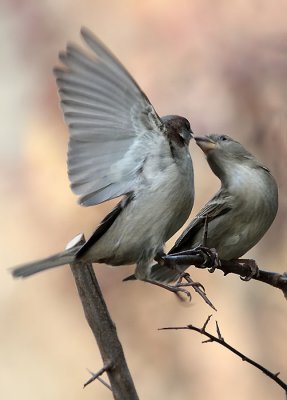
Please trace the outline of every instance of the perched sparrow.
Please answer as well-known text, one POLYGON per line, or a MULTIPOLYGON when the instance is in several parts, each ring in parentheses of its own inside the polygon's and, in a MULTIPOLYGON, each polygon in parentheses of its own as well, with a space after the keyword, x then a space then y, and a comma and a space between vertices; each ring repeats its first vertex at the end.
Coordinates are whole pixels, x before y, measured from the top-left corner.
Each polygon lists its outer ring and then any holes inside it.
POLYGON ((104 219, 89 240, 80 248, 64 251, 48 258, 21 266, 12 270, 13 277, 26 277, 46 269, 73 262, 93 262, 110 264, 114 266, 137 263, 135 274, 138 279, 146 279, 152 261, 157 254, 161 252, 166 241, 177 232, 189 216, 193 205, 194 196, 193 169, 188 147, 192 134, 189 122, 185 118, 177 116, 167 116, 160 118, 147 98, 133 79, 119 62, 91 32, 84 28, 81 32, 82 37, 89 48, 90 54, 73 45, 68 45, 66 51, 61 53, 59 57, 64 66, 54 70, 61 100, 61 104, 70 135, 68 154, 68 173, 73 191, 80 196, 80 204, 88 207, 120 196, 125 196, 118 204, 104 219))
MULTIPOLYGON (((271 225, 276 215, 278 207, 278 190, 276 182, 269 170, 239 143, 226 135, 213 135, 202 137, 195 137, 196 142, 205 154, 210 167, 214 173, 221 181, 221 187, 219 191, 200 211, 191 222, 188 227, 179 238, 168 254, 173 254, 188 250, 202 244, 205 232, 206 240, 204 245, 210 248, 215 248, 220 259, 225 260, 237 259, 243 255, 261 239, 271 225)), ((155 264, 151 270, 150 279, 162 282, 170 282, 175 280, 179 277, 179 273, 166 267, 155 264)), ((179 271, 184 271, 188 266, 178 266, 179 271)))

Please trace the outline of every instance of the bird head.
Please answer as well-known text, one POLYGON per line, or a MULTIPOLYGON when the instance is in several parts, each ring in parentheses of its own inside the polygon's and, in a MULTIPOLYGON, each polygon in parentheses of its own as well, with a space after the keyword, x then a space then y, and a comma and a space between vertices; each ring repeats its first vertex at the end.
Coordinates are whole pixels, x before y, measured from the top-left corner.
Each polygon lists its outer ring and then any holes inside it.
POLYGON ((191 129, 189 121, 186 118, 174 115, 169 115, 161 118, 166 128, 168 137, 173 141, 178 143, 178 145, 188 145, 190 141, 193 136, 193 133, 191 129))
POLYGON ((256 161, 255 157, 244 148, 240 143, 228 136, 224 135, 211 134, 206 136, 195 136, 194 138, 197 144, 205 154, 208 162, 211 168, 216 175, 221 179, 235 168, 239 164, 246 164, 246 166, 254 164, 256 161))

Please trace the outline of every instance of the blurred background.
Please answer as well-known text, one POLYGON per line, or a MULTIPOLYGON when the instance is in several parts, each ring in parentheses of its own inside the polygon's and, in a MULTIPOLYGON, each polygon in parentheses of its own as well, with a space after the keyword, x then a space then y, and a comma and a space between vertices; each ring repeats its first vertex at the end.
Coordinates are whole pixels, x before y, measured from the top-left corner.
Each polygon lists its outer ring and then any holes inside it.
MULTIPOLYGON (((241 142, 271 169, 279 184, 280 208, 276 220, 264 238, 247 256, 255 258, 263 269, 281 272, 287 271, 286 240, 287 187, 286 172, 287 140, 287 5, 285 1, 252 0, 246 1, 178 0, 174 1, 86 0, 2 0, 0 8, 1 86, 0 174, 1 218, 0 339, 0 394, 3 399, 84 399, 112 399, 111 393, 98 381, 83 390, 82 385, 89 377, 86 367, 96 372, 103 365, 94 339, 84 317, 69 267, 58 268, 23 281, 14 281, 7 271, 8 267, 49 255, 63 249, 69 240, 80 232, 90 235, 98 223, 113 206, 113 202, 90 208, 81 208, 70 190, 66 172, 67 131, 60 110, 52 69, 57 63, 58 51, 64 48, 68 40, 79 42, 80 25, 85 25, 95 32, 122 61, 148 96, 160 115, 177 114, 188 117, 196 134, 216 132, 229 134, 241 142)), ((147 400, 176 399, 281 399, 283 394, 275 384, 262 374, 215 344, 201 344, 202 338, 195 333, 182 331, 157 331, 160 327, 190 324, 201 325, 212 310, 194 293, 192 304, 180 304, 172 294, 140 282, 122 283, 122 279, 133 271, 133 267, 111 268, 96 265, 96 273, 123 345, 128 363, 140 397, 147 400)), ((282 377, 287 382, 286 346, 287 328, 286 318, 287 303, 280 291, 257 282, 243 282, 236 276, 223 277, 222 273, 189 269, 194 279, 203 283, 210 298, 219 310, 214 316, 219 322, 224 338, 240 350, 274 372, 281 371, 282 377)), ((195 169, 196 201, 192 217, 219 187, 219 182, 211 173, 201 151, 192 143, 191 148, 195 169)))

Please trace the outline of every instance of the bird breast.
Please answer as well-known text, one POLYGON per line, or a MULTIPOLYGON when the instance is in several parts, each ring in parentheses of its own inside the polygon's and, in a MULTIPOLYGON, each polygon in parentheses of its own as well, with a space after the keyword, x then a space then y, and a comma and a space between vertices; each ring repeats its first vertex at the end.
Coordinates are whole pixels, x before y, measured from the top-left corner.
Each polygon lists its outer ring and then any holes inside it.
POLYGON ((168 239, 182 226, 190 214, 193 204, 193 177, 192 162, 187 149, 185 159, 179 160, 179 164, 172 158, 168 149, 159 152, 155 147, 154 153, 147 156, 138 177, 138 184, 134 192, 133 200, 126 206, 109 229, 94 246, 90 253, 94 260, 103 260, 112 265, 118 265, 130 263, 134 263, 146 253, 150 262, 168 239))
POLYGON ((277 186, 275 181, 271 174, 260 167, 253 168, 241 165, 237 168, 236 172, 232 174, 233 178, 228 187, 228 192, 230 193, 233 203, 231 212, 228 215, 228 222, 222 215, 222 220, 218 222, 217 229, 222 232, 218 240, 218 246, 223 259, 237 258, 243 255, 259 241, 271 225, 276 215, 278 205, 277 194, 277 186), (224 240, 221 239, 224 235, 224 240))

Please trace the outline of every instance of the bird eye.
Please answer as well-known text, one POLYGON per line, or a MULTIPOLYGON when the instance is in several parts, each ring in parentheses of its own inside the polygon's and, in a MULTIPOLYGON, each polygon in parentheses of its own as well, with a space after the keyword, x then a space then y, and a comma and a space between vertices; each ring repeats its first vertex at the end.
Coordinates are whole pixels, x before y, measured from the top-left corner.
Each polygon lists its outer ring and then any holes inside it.
POLYGON ((221 135, 223 136, 220 136, 220 140, 223 141, 227 141, 228 139, 225 135, 221 135))

